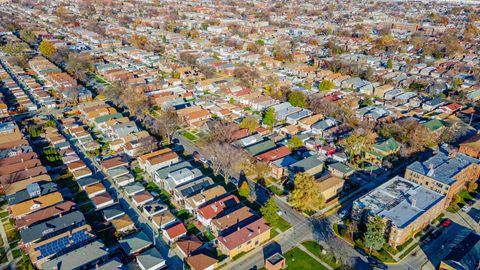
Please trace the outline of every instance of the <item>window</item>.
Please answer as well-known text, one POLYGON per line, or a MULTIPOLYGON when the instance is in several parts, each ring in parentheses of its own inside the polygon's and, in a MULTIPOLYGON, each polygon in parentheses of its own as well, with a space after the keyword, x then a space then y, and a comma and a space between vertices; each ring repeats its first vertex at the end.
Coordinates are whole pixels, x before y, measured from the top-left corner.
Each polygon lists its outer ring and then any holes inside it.
POLYGON ((251 240, 246 243, 248 245, 250 245, 252 241, 251 240))

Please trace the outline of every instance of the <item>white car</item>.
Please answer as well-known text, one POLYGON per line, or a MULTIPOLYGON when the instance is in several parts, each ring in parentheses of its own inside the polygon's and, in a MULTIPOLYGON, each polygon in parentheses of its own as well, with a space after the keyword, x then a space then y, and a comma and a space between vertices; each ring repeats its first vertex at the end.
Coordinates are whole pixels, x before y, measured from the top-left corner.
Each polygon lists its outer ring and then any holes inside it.
POLYGON ((470 210, 470 206, 469 205, 465 205, 460 209, 464 212, 468 212, 470 210))
POLYGON ((346 217, 348 213, 348 212, 345 208, 343 211, 342 209, 339 213, 338 211, 338 216, 342 219, 346 217))

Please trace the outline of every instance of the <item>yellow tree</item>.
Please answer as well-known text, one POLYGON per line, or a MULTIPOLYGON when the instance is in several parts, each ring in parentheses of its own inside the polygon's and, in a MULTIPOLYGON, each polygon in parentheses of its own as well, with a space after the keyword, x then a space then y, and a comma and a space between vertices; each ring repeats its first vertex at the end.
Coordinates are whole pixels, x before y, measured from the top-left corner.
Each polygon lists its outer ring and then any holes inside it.
POLYGON ((314 211, 324 206, 325 200, 321 194, 315 182, 314 177, 306 173, 300 173, 296 175, 294 182, 294 189, 289 198, 289 201, 293 207, 301 211, 314 211))
POLYGON ((39 50, 45 57, 49 58, 53 56, 55 54, 56 50, 52 43, 51 42, 47 40, 43 40, 40 44, 39 46, 39 50))

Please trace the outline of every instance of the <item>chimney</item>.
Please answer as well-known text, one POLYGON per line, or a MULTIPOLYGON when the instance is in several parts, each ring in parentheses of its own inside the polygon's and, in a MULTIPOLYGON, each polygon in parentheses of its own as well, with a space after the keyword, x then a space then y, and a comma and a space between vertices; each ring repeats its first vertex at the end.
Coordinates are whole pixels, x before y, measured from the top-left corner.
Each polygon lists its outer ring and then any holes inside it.
POLYGON ((261 230, 259 225, 257 231, 259 235, 261 234, 261 230))
POLYGON ((416 197, 413 197, 411 201, 411 203, 412 207, 416 207, 416 197))

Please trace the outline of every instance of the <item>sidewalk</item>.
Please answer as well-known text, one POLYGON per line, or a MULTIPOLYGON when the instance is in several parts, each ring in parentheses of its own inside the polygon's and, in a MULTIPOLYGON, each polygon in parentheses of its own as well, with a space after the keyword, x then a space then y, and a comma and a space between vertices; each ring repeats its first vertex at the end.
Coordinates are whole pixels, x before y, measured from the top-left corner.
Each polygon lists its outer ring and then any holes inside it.
POLYGON ((309 256, 313 258, 317 261, 323 266, 329 270, 334 270, 331 266, 327 264, 315 255, 309 251, 302 245, 301 244, 297 247, 300 249, 304 252, 308 254, 309 256))
POLYGON ((4 224, 0 224, 0 233, 4 244, 3 247, 7 255, 8 261, 8 265, 12 266, 11 267, 15 268, 15 261, 13 257, 12 253, 10 249, 8 239, 5 232, 3 225, 4 224), (14 265, 9 265, 11 264, 13 264, 14 265))

